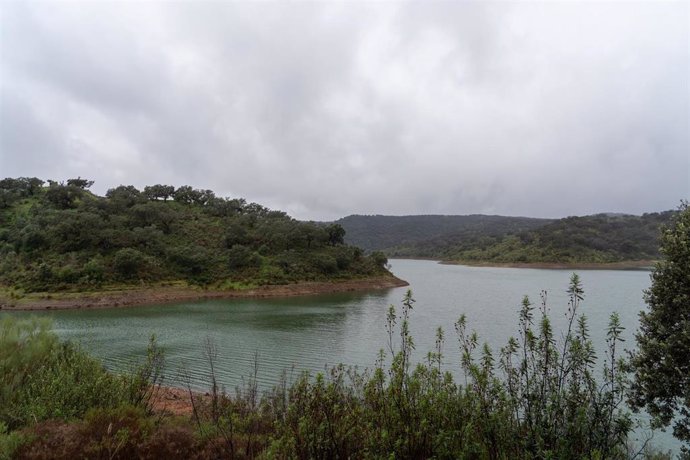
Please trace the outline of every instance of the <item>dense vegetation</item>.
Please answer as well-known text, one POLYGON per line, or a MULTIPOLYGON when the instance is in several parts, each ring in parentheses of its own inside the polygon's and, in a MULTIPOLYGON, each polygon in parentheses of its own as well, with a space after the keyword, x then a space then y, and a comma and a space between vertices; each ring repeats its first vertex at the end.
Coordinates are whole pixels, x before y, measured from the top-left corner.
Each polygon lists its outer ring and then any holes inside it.
POLYGON ((367 249, 382 250, 390 257, 425 257, 453 261, 499 263, 602 263, 659 259, 659 227, 669 222, 674 211, 667 211, 639 216, 602 214, 580 217, 569 217, 557 220, 530 219, 494 216, 418 216, 396 217, 372 216, 352 216, 338 221, 346 230, 351 241, 355 241, 367 249))
POLYGON ((639 349, 633 354, 631 362, 635 375, 631 400, 633 407, 644 408, 655 418, 657 426, 666 427, 673 424, 674 436, 686 442, 685 453, 690 458, 690 208, 686 201, 671 223, 662 233, 661 248, 664 257, 656 266, 652 274, 652 287, 645 292, 645 299, 650 308, 640 314, 640 330, 636 337, 639 349))
POLYGON ((504 236, 473 245, 462 244, 449 249, 447 254, 450 259, 464 261, 500 262, 517 263, 606 263, 637 260, 652 260, 660 257, 658 248, 659 244, 660 226, 670 221, 673 211, 645 214, 641 216, 600 214, 591 216, 564 218, 534 230, 504 236))
POLYGON ((224 288, 370 276, 385 273, 385 258, 380 254, 364 256, 361 250, 344 244, 344 229, 337 224, 325 225, 297 221, 284 214, 241 199, 218 198, 211 190, 197 190, 187 186, 153 185, 140 190, 132 186, 121 186, 108 190, 105 197, 96 196, 87 190, 93 183, 83 179, 72 179, 64 183, 49 181, 47 186, 37 177, 0 180, 0 285, 29 291, 84 290, 115 284, 125 285, 182 280, 194 284, 224 288))
MULTIPOLYGON (((48 322, 35 319, 18 320, 10 316, 0 318, 0 459, 12 458, 20 446, 41 436, 36 434, 26 435, 19 430, 50 420, 93 420, 115 411, 136 410, 142 416, 153 415, 152 404, 155 390, 160 382, 163 360, 163 356, 153 338, 145 361, 125 375, 116 375, 107 371, 99 361, 93 358, 73 343, 61 343, 51 330, 48 322)), ((103 454, 99 452, 89 452, 90 445, 81 445, 81 458, 100 458, 103 454)), ((51 448, 30 454, 34 458, 58 458, 51 448)), ((48 424, 41 429, 55 425, 48 424)), ((52 442, 61 443, 58 438, 52 442)))
POLYGON ((387 316, 388 351, 381 351, 375 369, 363 372, 338 366, 323 374, 302 376, 292 383, 284 382, 261 396, 252 377, 233 397, 221 390, 213 371, 218 352, 210 343, 205 350, 209 365, 209 393, 194 396, 192 416, 174 417, 151 413, 148 387, 140 382, 155 383, 162 363, 154 341, 145 364, 129 376, 110 376, 70 345, 61 345, 43 326, 4 319, 1 325, 6 342, 0 348, 12 359, 4 362, 2 393, 7 409, 0 416, 6 434, 0 434, 0 456, 23 458, 325 458, 564 458, 631 458, 639 451, 627 441, 633 423, 623 404, 627 382, 620 363, 622 330, 614 313, 608 328, 608 348, 601 374, 597 373, 595 352, 590 341, 586 318, 579 313, 583 292, 576 274, 569 287, 568 327, 560 333, 552 329, 545 303, 536 309, 526 297, 520 312, 517 338, 511 338, 498 354, 480 344, 477 335, 468 331, 464 316, 455 325, 461 356, 462 384, 444 368, 445 331, 438 329, 436 347, 417 365, 413 357, 415 345, 408 329, 414 303, 409 291, 399 312, 392 305, 387 316), (44 379, 44 386, 31 385, 38 378, 44 379), (58 378, 66 373, 67 384, 58 378), (103 400, 92 397, 102 392, 103 400))
POLYGON ((487 236, 497 236, 537 228, 549 222, 548 219, 478 215, 455 216, 437 215, 391 216, 374 215, 370 216, 352 215, 335 221, 346 230, 346 241, 368 251, 383 251, 391 255, 425 257, 436 257, 434 247, 451 243, 458 240, 473 240, 487 236))

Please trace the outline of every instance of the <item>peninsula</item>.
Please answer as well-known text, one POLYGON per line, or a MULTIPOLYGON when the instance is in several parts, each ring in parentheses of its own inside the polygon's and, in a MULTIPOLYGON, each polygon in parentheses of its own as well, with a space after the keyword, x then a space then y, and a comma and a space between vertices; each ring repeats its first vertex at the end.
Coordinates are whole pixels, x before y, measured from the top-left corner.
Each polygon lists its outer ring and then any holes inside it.
POLYGON ((219 198, 212 191, 158 184, 138 189, 131 185, 115 187, 101 197, 88 190, 94 183, 80 178, 59 182, 34 178, 6 178, 0 182, 0 309, 87 308, 136 305, 208 298, 299 295, 392 287, 406 285, 386 269, 387 257, 378 251, 367 255, 359 248, 344 243, 345 230, 339 225, 297 221, 286 214, 240 198, 219 198))

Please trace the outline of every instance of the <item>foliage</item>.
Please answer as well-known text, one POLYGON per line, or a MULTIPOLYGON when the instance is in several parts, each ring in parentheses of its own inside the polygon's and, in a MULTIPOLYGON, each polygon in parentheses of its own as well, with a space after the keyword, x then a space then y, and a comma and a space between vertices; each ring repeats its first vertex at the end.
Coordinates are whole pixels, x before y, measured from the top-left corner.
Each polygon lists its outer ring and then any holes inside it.
POLYGON ((28 443, 29 439, 21 432, 17 431, 8 432, 7 426, 2 422, 0 422, 0 460, 9 460, 15 457, 17 452, 22 445, 28 443))
POLYGON ((537 228, 552 221, 548 219, 478 215, 454 216, 436 215, 388 216, 376 215, 352 215, 335 221, 346 230, 345 241, 368 251, 382 250, 391 256, 426 257, 433 257, 433 253, 446 245, 453 244, 459 240, 488 236, 497 236, 537 228))
POLYGON ((12 317, 0 318, 0 422, 10 427, 16 426, 18 417, 14 412, 22 398, 22 392, 28 380, 46 364, 50 362, 51 356, 58 345, 57 338, 50 330, 50 322, 34 319, 20 321, 12 317))
POLYGON ((153 338, 150 344, 146 361, 131 373, 119 376, 108 372, 99 361, 90 356, 73 343, 60 343, 50 328, 50 323, 32 318, 23 321, 10 316, 0 319, 0 423, 12 430, 43 420, 79 418, 92 408, 114 408, 124 404, 132 404, 151 413, 151 397, 160 383, 162 366, 162 356, 153 338))
POLYGON ((372 374, 362 374, 339 367, 332 369, 329 380, 319 374, 314 381, 305 376, 289 389, 288 403, 277 429, 279 435, 270 448, 279 456, 303 458, 605 458, 621 458, 627 455, 626 442, 632 423, 622 408, 623 394, 626 384, 616 355, 622 329, 614 314, 608 329, 610 342, 603 378, 598 381, 594 375, 595 355, 587 333, 586 319, 577 312, 583 294, 576 276, 570 286, 569 325, 559 343, 552 332, 544 301, 537 321, 531 303, 525 298, 520 315, 520 340, 510 339, 497 358, 486 344, 477 357, 478 337, 466 331, 466 319, 462 316, 456 325, 462 358, 460 364, 465 376, 465 385, 460 385, 442 368, 445 333, 439 327, 436 349, 428 354, 426 363, 413 366, 414 341, 409 332, 409 318, 414 302, 410 293, 404 298, 401 316, 391 307, 388 317, 390 367, 383 366, 384 352, 372 374))
POLYGON ((674 436, 685 443, 685 453, 690 457, 690 208, 685 201, 669 226, 663 230, 661 238, 661 251, 664 259, 657 264, 651 276, 653 286, 644 293, 649 310, 640 313, 640 331, 636 336, 639 349, 632 357, 631 363, 635 373, 635 379, 632 386, 631 403, 638 408, 645 407, 654 418, 658 426, 668 426, 673 423, 674 436))
POLYGON ((534 219, 494 216, 409 216, 399 217, 377 216, 351 216, 339 221, 348 232, 349 241, 371 250, 382 250, 392 257, 426 257, 471 262, 516 263, 607 263, 634 260, 650 260, 659 258, 658 243, 660 225, 668 222, 674 213, 669 211, 638 216, 603 214, 581 217, 569 217, 557 220, 534 219))
POLYGON ((187 186, 151 185, 141 191, 129 184, 110 189, 103 198, 88 191, 93 182, 79 178, 62 183, 50 181, 46 188, 40 178, 9 178, 0 181, 0 286, 31 292, 76 291, 102 289, 114 285, 132 285, 183 280, 189 283, 216 288, 228 282, 253 284, 257 285, 365 277, 387 273, 377 261, 363 256, 344 244, 344 228, 337 224, 325 225, 294 220, 285 214, 242 199, 218 198, 211 190, 200 190, 187 186))
POLYGON ((593 216, 564 218, 532 231, 508 235, 479 247, 457 248, 453 256, 455 260, 504 262, 515 263, 525 262, 560 263, 606 263, 633 260, 647 260, 659 258, 658 245, 659 227, 670 219, 674 212, 669 211, 662 213, 655 213, 638 216, 598 214, 593 216))

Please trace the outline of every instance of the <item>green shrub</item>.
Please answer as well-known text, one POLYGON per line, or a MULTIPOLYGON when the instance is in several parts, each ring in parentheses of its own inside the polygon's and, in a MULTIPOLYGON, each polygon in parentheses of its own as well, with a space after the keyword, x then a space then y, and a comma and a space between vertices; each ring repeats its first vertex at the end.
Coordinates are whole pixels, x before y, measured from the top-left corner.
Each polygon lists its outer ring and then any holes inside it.
POLYGON ((151 401, 162 376, 163 357, 152 337, 145 362, 127 375, 120 376, 108 372, 99 361, 87 354, 76 345, 69 343, 59 343, 55 334, 50 331, 50 322, 33 319, 19 320, 12 317, 0 319, 0 422, 13 429, 43 420, 80 418, 92 408, 114 408, 124 404, 131 404, 151 413, 151 401))
POLYGON ((0 460, 10 460, 14 458, 16 453, 20 447, 30 441, 30 437, 17 431, 9 432, 7 426, 2 422, 0 422, 0 460))
POLYGON ((466 331, 466 320, 462 316, 456 325, 465 385, 456 384, 451 375, 442 369, 445 334, 439 327, 435 350, 428 353, 426 363, 413 365, 414 340, 409 332, 409 319, 414 301, 408 291, 400 317, 392 306, 387 318, 389 353, 381 352, 377 367, 369 374, 337 367, 328 376, 302 377, 288 390, 285 410, 277 415, 276 435, 270 447, 271 455, 284 458, 622 458, 627 455, 626 442, 633 423, 622 405, 626 382, 618 356, 622 330, 614 314, 608 329, 609 347, 602 380, 594 377, 595 354, 589 337, 585 317, 577 315, 582 294, 578 278, 573 276, 569 290, 568 324, 561 341, 556 340, 544 301, 537 320, 529 300, 525 299, 520 316, 519 340, 511 338, 497 356, 485 344, 479 351, 477 334, 466 331), (391 360, 384 366, 385 356, 391 360))
POLYGON ((104 408, 115 407, 128 400, 128 388, 124 379, 106 371, 101 363, 88 355, 78 347, 69 343, 55 346, 43 364, 27 376, 17 396, 17 400, 11 417, 14 424, 25 425, 33 421, 52 419, 68 419, 81 416, 92 408, 104 408))
POLYGON ((128 248, 124 248, 116 252, 113 261, 113 268, 122 280, 131 280, 140 278, 147 265, 146 256, 136 249, 128 248))
POLYGON ((325 275, 330 275, 336 273, 338 270, 338 266, 337 262, 335 258, 327 254, 320 254, 313 257, 312 262, 317 271, 325 275))
POLYGON ((253 252, 249 247, 235 243, 228 251, 228 267, 233 270, 240 270, 245 268, 261 266, 261 258, 253 252))
POLYGON ((50 330, 50 325, 48 321, 32 318, 28 320, 22 320, 9 316, 0 319, 0 421, 10 428, 16 426, 18 421, 15 413, 18 409, 18 404, 21 399, 22 392, 31 376, 49 361, 54 349, 58 343, 57 337, 50 330))
POLYGON ((388 259, 386 255, 382 252, 378 251, 374 251, 370 256, 374 263, 379 267, 383 267, 388 263, 388 259))
POLYGON ((99 286, 105 280, 105 276, 106 270, 102 258, 97 256, 89 260, 84 266, 82 270, 83 279, 82 282, 88 284, 99 286))

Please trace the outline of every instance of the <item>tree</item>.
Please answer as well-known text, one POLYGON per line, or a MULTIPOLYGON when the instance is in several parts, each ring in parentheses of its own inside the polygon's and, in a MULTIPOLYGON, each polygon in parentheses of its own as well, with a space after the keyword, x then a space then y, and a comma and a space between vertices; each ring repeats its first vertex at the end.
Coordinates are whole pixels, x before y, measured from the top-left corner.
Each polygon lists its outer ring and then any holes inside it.
POLYGON ((234 245, 228 252, 228 266, 233 270, 242 269, 248 267, 256 267, 260 265, 261 261, 253 252, 250 248, 242 245, 234 245))
POLYGON ((220 217, 226 217, 233 216, 240 213, 243 205, 244 205, 244 199, 233 199, 213 197, 209 199, 206 205, 206 211, 213 216, 220 217))
POLYGON ((68 186, 72 186, 83 189, 87 189, 89 188, 93 185, 94 181, 85 179, 79 177, 75 179, 69 179, 67 180, 67 184, 68 186))
POLYGON ((35 177, 32 178, 24 177, 18 178, 6 178, 0 181, 0 189, 13 192, 20 196, 33 196, 40 190, 44 183, 44 181, 35 177))
POLYGON ((379 267, 384 267, 386 266, 388 262, 388 258, 387 257, 383 252, 379 251, 376 251, 371 254, 371 257, 375 264, 379 267))
POLYGON ((21 178, 25 180, 25 181, 29 195, 36 195, 41 189, 44 183, 44 181, 38 178, 34 177, 32 178, 21 178))
POLYGON ((59 209, 67 209, 76 207, 76 200, 84 195, 84 188, 74 185, 65 185, 61 183, 59 184, 52 182, 45 195, 46 199, 55 207, 59 209))
POLYGON ((152 186, 145 186, 143 193, 146 198, 150 200, 157 200, 161 199, 165 201, 172 196, 175 190, 174 186, 157 184, 152 186))
POLYGON ((173 199, 177 202, 186 204, 190 204, 197 203, 200 199, 202 195, 201 191, 194 189, 191 186, 185 185, 180 187, 175 191, 173 195, 173 199))
POLYGON ((137 279, 143 271, 144 273, 147 263, 146 256, 137 250, 130 248, 126 248, 118 250, 113 259, 113 265, 115 270, 123 280, 128 280, 137 279))
POLYGON ((344 244, 344 237, 346 233, 345 229, 339 224, 332 224, 325 227, 328 234, 328 238, 329 244, 333 246, 341 244, 344 244))
POLYGON ((34 177, 34 178, 21 177, 16 179, 12 178, 6 178, 0 181, 0 209, 7 208, 19 199, 29 196, 34 196, 40 191, 44 181, 34 177))
POLYGON ((131 207, 141 201, 141 192, 132 185, 125 186, 121 185, 107 191, 106 196, 110 201, 112 203, 119 207, 126 208, 131 207))
POLYGON ((650 309, 640 313, 640 330, 636 336, 639 350, 632 355, 631 362, 635 377, 631 390, 630 401, 634 408, 647 408, 657 427, 665 427, 673 423, 673 436, 686 443, 683 449, 686 455, 690 454, 690 210, 687 202, 683 202, 678 213, 667 228, 662 230, 661 243, 662 261, 657 264, 651 276, 652 284, 649 290, 645 291, 645 300, 650 309))
POLYGON ((158 227, 165 234, 170 234, 176 221, 178 220, 178 214, 175 210, 160 202, 148 202, 136 204, 130 209, 129 214, 132 218, 132 223, 137 226, 144 227, 154 225, 158 227))

